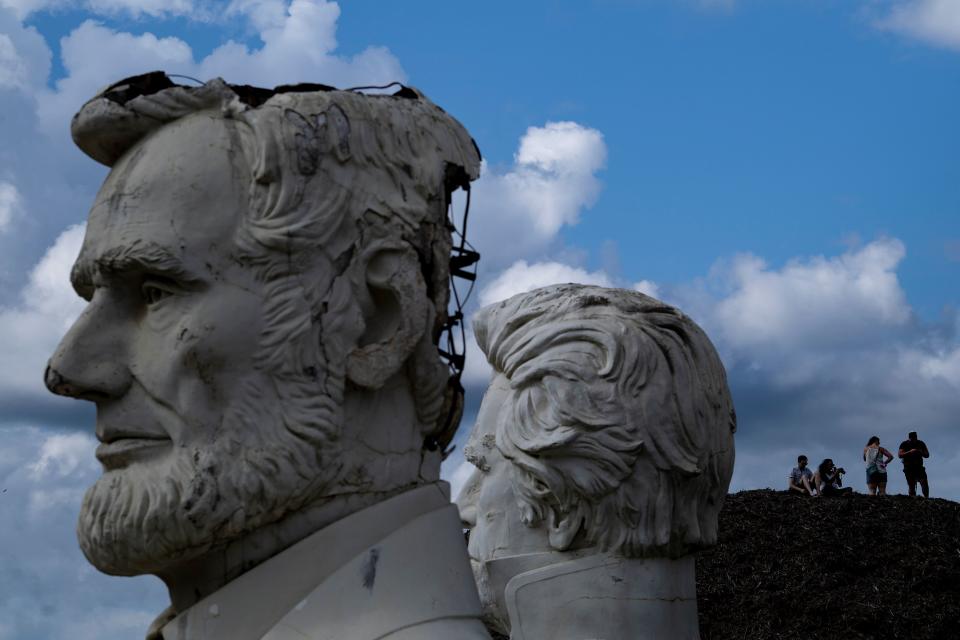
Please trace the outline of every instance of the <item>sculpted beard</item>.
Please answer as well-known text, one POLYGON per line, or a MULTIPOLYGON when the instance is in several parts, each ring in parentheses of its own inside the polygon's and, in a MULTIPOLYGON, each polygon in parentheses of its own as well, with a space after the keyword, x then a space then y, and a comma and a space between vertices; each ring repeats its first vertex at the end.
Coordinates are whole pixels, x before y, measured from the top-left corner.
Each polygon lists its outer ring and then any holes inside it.
MULTIPOLYGON (((171 559, 187 561, 218 545, 278 519, 311 501, 331 482, 335 466, 321 464, 332 452, 332 440, 324 447, 316 446, 325 434, 335 433, 333 415, 314 416, 315 421, 322 417, 322 429, 314 429, 309 440, 292 431, 285 416, 302 414, 295 403, 314 405, 316 399, 276 388, 291 384, 261 373, 248 378, 237 404, 226 409, 222 423, 215 428, 205 425, 207 433, 201 441, 187 446, 174 446, 165 456, 107 472, 86 492, 78 521, 78 538, 83 553, 92 564, 105 573, 116 575, 155 573, 171 565, 171 559)), ((303 389, 302 381, 291 387, 303 389)))
POLYGON ((486 564, 471 557, 470 562, 480 598, 482 609, 482 619, 489 628, 503 635, 509 635, 510 627, 499 615, 500 606, 497 600, 496 588, 491 583, 489 572, 486 564))

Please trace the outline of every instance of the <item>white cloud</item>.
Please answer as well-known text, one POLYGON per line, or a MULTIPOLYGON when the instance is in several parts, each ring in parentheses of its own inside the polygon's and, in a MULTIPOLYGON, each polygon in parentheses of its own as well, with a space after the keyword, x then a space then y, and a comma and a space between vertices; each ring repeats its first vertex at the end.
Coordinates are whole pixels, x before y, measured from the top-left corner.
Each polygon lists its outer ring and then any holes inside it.
POLYGON ((485 386, 490 382, 492 374, 492 369, 488 363, 486 358, 476 341, 475 333, 469 328, 466 333, 466 354, 465 367, 462 374, 462 379, 465 385, 472 386, 485 386))
POLYGON ((143 635, 152 618, 166 606, 168 599, 162 584, 153 577, 119 579, 101 574, 90 566, 80 552, 75 536, 75 524, 83 492, 100 474, 99 466, 93 458, 94 441, 91 436, 74 432, 5 425, 3 431, 4 443, 0 455, 0 532, 0 621, 0 636, 18 640, 122 640, 143 635))
POLYGON ((12 183, 0 181, 0 234, 5 232, 16 214, 19 212, 21 199, 18 191, 12 183))
POLYGON ((286 8, 287 4, 286 0, 232 0, 225 11, 225 15, 229 16, 236 15, 243 15, 247 16, 253 27, 261 31, 282 26, 287 14, 286 8))
POLYGON ((905 248, 898 239, 883 239, 832 258, 820 256, 792 259, 781 269, 772 269, 761 259, 748 253, 716 265, 706 285, 722 293, 720 300, 712 299, 707 302, 709 309, 700 309, 704 301, 678 291, 679 301, 700 316, 718 339, 737 356, 757 358, 772 352, 794 356, 800 353, 858 343, 907 324, 913 316, 896 274, 896 268, 905 255, 905 248))
POLYGON ((158 38, 150 33, 137 36, 127 33, 119 33, 88 19, 61 41, 62 62, 67 73, 66 77, 57 81, 55 92, 45 92, 38 104, 38 114, 44 131, 65 132, 72 116, 84 102, 109 83, 129 76, 158 69, 189 73, 193 70, 192 49, 183 41, 174 37, 158 38))
POLYGON ((197 72, 201 78, 220 76, 229 79, 267 86, 297 82, 317 82, 343 87, 404 81, 406 77, 399 62, 385 47, 370 47, 353 57, 338 56, 333 53, 337 47, 336 32, 340 9, 337 3, 324 0, 292 0, 281 21, 276 2, 246 3, 245 7, 254 23, 261 26, 260 37, 264 44, 262 48, 251 51, 241 44, 229 42, 213 52, 199 64, 197 72))
POLYGON ((46 82, 50 67, 51 53, 42 36, 32 27, 22 25, 14 9, 6 7, 0 0, 0 90, 8 88, 26 91, 43 86, 46 82))
POLYGON ((557 262, 541 262, 530 264, 523 260, 516 262, 494 279, 482 289, 479 300, 482 307, 508 298, 516 294, 553 284, 574 283, 595 285, 608 287, 613 285, 610 279, 603 271, 588 272, 584 269, 557 262))
POLYGON ((35 479, 48 474, 64 477, 72 474, 85 465, 95 470, 99 467, 94 461, 94 451, 96 444, 93 438, 82 433, 66 433, 53 435, 45 439, 40 448, 38 458, 30 465, 31 473, 35 479))
POLYGON ((77 225, 63 232, 32 271, 28 283, 22 290, 19 305, 0 309, 0 395, 35 396, 46 397, 47 393, 43 387, 42 376, 46 362, 62 335, 83 309, 85 302, 75 294, 69 283, 69 274, 72 264, 79 252, 84 230, 83 225, 77 225))
POLYGON ((960 393, 960 345, 952 348, 942 348, 924 351, 916 348, 906 349, 901 352, 900 366, 908 375, 916 374, 922 379, 932 381, 941 381, 951 385, 960 393))
POLYGON ((542 127, 529 127, 520 141, 513 165, 506 172, 499 172, 485 164, 482 177, 474 186, 474 208, 471 213, 470 239, 483 255, 483 269, 495 269, 522 257, 537 257, 553 243, 562 227, 576 224, 582 211, 594 203, 602 187, 596 173, 604 167, 607 153, 603 135, 598 131, 573 122, 548 122, 542 127))
POLYGON ((956 0, 897 0, 887 14, 875 22, 878 28, 895 32, 938 46, 960 50, 960 3, 956 0))
POLYGON ((58 5, 69 4, 66 0, 59 2, 55 0, 0 0, 0 9, 7 9, 19 20, 24 19, 33 12, 53 7, 58 5))
POLYGON ((384 47, 370 47, 353 57, 336 56, 336 32, 340 9, 337 3, 324 0, 293 0, 289 5, 263 2, 234 3, 228 10, 249 15, 252 22, 260 28, 259 37, 264 45, 254 50, 232 40, 220 46, 200 61, 196 61, 191 46, 176 37, 159 38, 150 32, 140 35, 115 31, 93 21, 87 21, 62 40, 63 63, 69 75, 56 83, 56 92, 47 92, 40 102, 40 119, 44 129, 58 131, 66 126, 75 111, 105 85, 124 77, 158 69, 208 80, 214 77, 222 77, 229 82, 269 86, 299 82, 316 82, 344 87, 406 80, 398 60, 384 47))
POLYGON ((25 82, 26 72, 25 64, 18 54, 11 38, 5 34, 0 34, 0 87, 19 87, 25 82))
MULTIPOLYGON (((444 474, 451 487, 451 499, 456 500, 468 480, 477 467, 461 458, 458 460, 458 464, 450 471, 448 476, 444 474)), ((444 470, 451 468, 449 465, 445 465, 444 470)))
POLYGON ((147 15, 156 17, 166 15, 189 15, 195 10, 192 0, 86 0, 86 8, 95 13, 108 15, 118 13, 126 13, 136 17, 143 15, 147 15))
POLYGON ((660 298, 660 288, 655 282, 648 280, 641 280, 633 284, 633 289, 654 298, 660 298))
POLYGON ((75 8, 99 15, 111 15, 124 14, 135 18, 144 16, 159 17, 185 15, 204 19, 210 15, 205 9, 206 1, 196 4, 191 0, 0 0, 0 6, 10 9, 22 20, 37 12, 71 8, 75 8))

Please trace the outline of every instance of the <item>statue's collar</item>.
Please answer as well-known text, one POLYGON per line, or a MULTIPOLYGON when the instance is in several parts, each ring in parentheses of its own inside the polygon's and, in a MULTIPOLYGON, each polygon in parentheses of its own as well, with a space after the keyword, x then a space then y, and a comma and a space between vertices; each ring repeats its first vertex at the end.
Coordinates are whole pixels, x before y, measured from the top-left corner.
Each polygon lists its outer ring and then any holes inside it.
MULTIPOLYGON (((402 532, 426 516, 441 517, 451 508, 446 482, 414 489, 357 512, 320 530, 243 574, 173 618, 167 610, 154 624, 147 640, 232 640, 236 638, 262 637, 291 612, 301 606, 318 586, 336 579, 344 566, 391 540, 403 539, 402 532)), ((460 536, 459 527, 453 524, 453 535, 460 536)))
POLYGON ((509 620, 512 640, 541 640, 545 638, 602 638, 606 640, 618 640, 668 637, 673 639, 694 640, 699 638, 696 598, 694 556, 688 556, 675 560, 663 558, 631 559, 593 550, 589 554, 552 552, 498 559, 488 563, 487 570, 493 589, 502 588, 502 605, 509 620))

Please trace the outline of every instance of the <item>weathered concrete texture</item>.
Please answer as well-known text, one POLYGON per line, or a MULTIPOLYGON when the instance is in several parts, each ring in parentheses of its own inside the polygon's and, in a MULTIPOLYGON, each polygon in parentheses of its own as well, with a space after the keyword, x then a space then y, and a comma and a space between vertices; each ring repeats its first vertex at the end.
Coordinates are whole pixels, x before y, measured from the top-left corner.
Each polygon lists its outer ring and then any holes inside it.
POLYGON ((477 468, 458 499, 464 521, 470 528, 469 549, 489 626, 515 640, 603 638, 607 640, 653 638, 698 639, 693 551, 715 544, 718 516, 732 474, 736 421, 723 367, 707 336, 679 310, 637 292, 578 285, 557 285, 522 294, 481 310, 474 323, 477 340, 495 371, 464 454, 477 468))
POLYGON ((156 574, 168 585, 173 606, 152 631, 166 639, 286 637, 277 625, 318 638, 386 638, 402 627, 427 625, 419 637, 484 637, 459 527, 438 484, 441 455, 456 429, 461 398, 437 352, 436 339, 447 320, 450 239, 446 211, 450 192, 479 176, 480 156, 464 127, 413 89, 379 97, 304 85, 267 90, 212 81, 201 87, 177 87, 164 74, 150 74, 114 84, 85 105, 72 121, 74 140, 88 155, 112 168, 90 212, 84 244, 72 274, 73 285, 90 303, 52 355, 46 378, 51 391, 97 403, 97 450, 105 473, 85 496, 78 531, 81 548, 95 567, 115 575, 156 574), (380 604, 374 612, 353 601, 354 617, 334 623, 335 611, 309 593, 365 594, 380 604), (416 575, 446 567, 443 579, 402 581, 421 548, 435 548, 438 555, 416 575), (354 576, 351 567, 379 548, 379 569, 354 576), (423 603, 437 601, 429 616, 423 603))

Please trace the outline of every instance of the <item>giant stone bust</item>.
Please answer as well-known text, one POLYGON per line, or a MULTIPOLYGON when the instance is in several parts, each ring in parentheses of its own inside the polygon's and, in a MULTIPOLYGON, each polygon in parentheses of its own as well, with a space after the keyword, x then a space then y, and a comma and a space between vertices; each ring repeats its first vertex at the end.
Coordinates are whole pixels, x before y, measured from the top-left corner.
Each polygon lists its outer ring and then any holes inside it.
POLYGON ((717 520, 733 471, 736 420, 723 366, 705 333, 679 310, 635 291, 570 284, 549 286, 519 295, 480 310, 473 322, 477 340, 494 371, 464 455, 477 467, 458 498, 464 522, 470 527, 470 553, 489 625, 514 640, 582 640, 589 637, 606 640, 695 640, 699 638, 693 552, 716 543, 717 520))
POLYGON ((83 152, 112 168, 91 209, 83 247, 71 275, 75 290, 90 302, 52 356, 45 379, 52 392, 94 402, 103 475, 85 496, 77 531, 81 548, 96 568, 114 575, 156 574, 168 585, 173 605, 152 627, 151 638, 178 638, 486 638, 456 516, 439 476, 440 460, 459 419, 461 388, 435 347, 446 322, 451 240, 447 212, 451 192, 478 177, 480 157, 466 129, 423 96, 406 88, 394 95, 365 95, 312 84, 264 90, 212 81, 200 87, 181 87, 159 72, 121 81, 89 101, 73 119, 72 134, 83 152))

